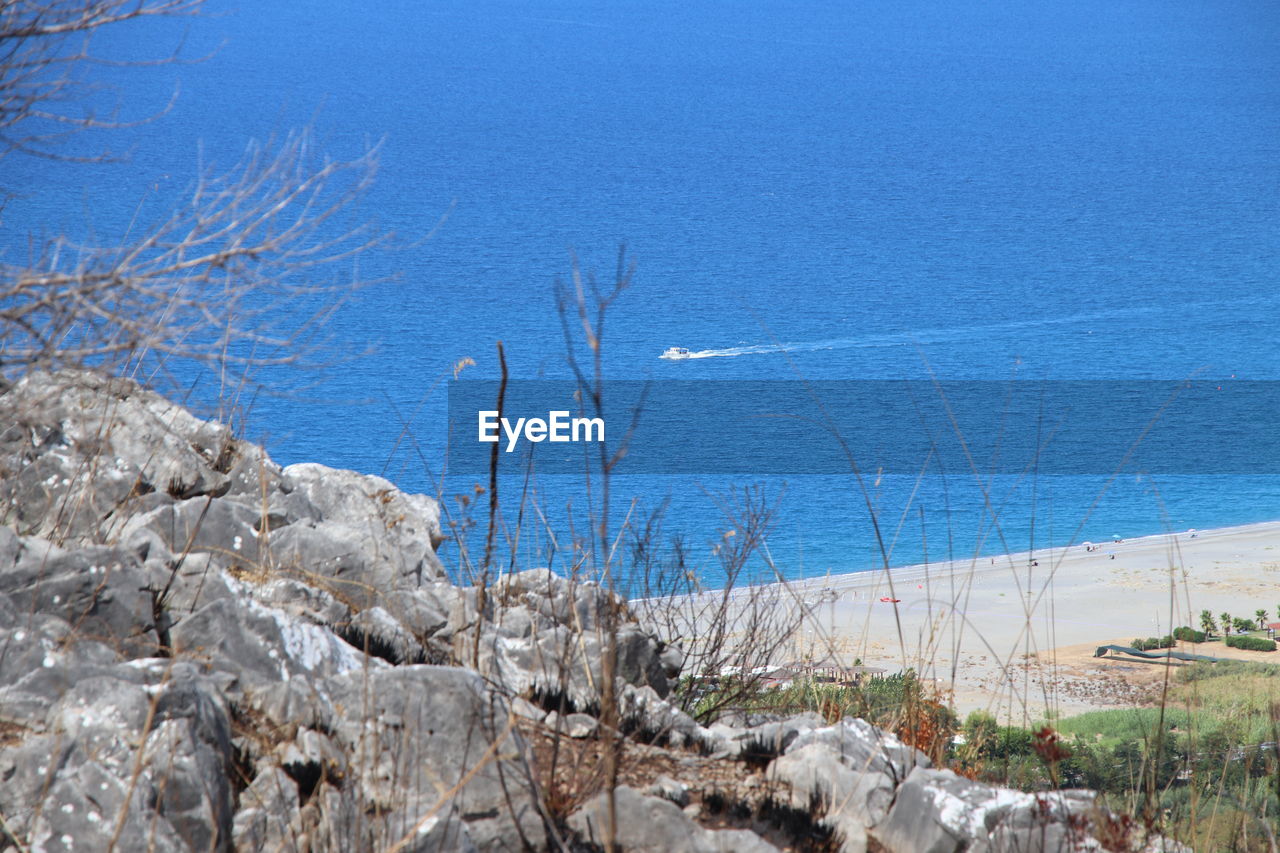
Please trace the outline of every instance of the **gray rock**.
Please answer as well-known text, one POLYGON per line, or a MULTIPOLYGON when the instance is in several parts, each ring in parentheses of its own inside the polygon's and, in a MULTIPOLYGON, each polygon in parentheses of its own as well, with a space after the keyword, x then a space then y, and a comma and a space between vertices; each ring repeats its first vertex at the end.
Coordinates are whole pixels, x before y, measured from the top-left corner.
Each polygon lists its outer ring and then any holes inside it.
POLYGON ((16 475, 0 481, 0 505, 8 509, 0 519, 13 524, 24 533, 33 533, 64 541, 68 539, 77 540, 94 530, 101 519, 108 515, 132 493, 137 472, 112 470, 108 476, 94 478, 70 448, 60 448, 60 452, 51 452, 36 458, 24 460, 16 475))
POLYGON ((873 770, 851 767, 849 757, 843 757, 821 744, 814 743, 790 751, 773 761, 767 772, 769 778, 785 793, 792 808, 821 815, 822 822, 838 833, 842 841, 842 850, 848 853, 860 853, 867 849, 867 827, 875 824, 887 814, 894 797, 893 781, 886 775, 873 770))
POLYGON ((671 690, 666 674, 666 669, 661 659, 660 646, 656 639, 637 627, 626 626, 620 629, 617 636, 617 674, 624 682, 640 687, 649 686, 661 697, 666 697, 671 690))
POLYGON ((36 536, 19 536, 13 528, 0 525, 0 573, 7 572, 19 563, 25 562, 35 565, 44 564, 53 558, 65 555, 66 550, 43 538, 36 536))
MULTIPOLYGON (((529 638, 512 638, 489 632, 483 637, 478 659, 478 669, 509 695, 531 695, 535 693, 550 695, 565 694, 574 707, 590 707, 598 698, 591 679, 599 671, 588 676, 582 665, 574 634, 565 628, 556 627, 529 638)), ((459 659, 466 661, 472 660, 468 643, 464 643, 459 650, 459 659)))
MULTIPOLYGON (((176 498, 166 492, 151 492, 143 494, 131 494, 98 524, 98 532, 102 541, 110 543, 119 544, 126 541, 126 529, 131 519, 154 511, 177 502, 176 498)), ((126 544, 130 549, 136 551, 141 559, 152 557, 163 558, 171 556, 163 540, 158 536, 137 539, 139 540, 126 544)))
POLYGON ((331 701, 325 691, 327 683, 318 679, 310 680, 298 678, 260 685, 246 692, 243 701, 247 707, 261 714, 268 723, 278 728, 284 728, 290 725, 332 730, 335 712, 331 701))
POLYGON ((683 669, 685 658, 683 650, 678 645, 668 645, 664 644, 661 648, 659 659, 661 665, 668 680, 676 680, 683 669))
POLYGON ((540 629, 550 627, 552 623, 544 615, 536 614, 523 604, 513 606, 495 608, 493 618, 493 630, 502 636, 517 638, 523 638, 530 637, 540 629))
POLYGON ((1013 810, 1034 808, 1036 801, 1035 795, 995 788, 960 777, 951 771, 916 767, 898 789, 896 798, 886 818, 871 829, 868 833, 890 853, 951 853, 968 849, 975 841, 988 839, 992 829, 1013 810))
POLYGON ((787 751, 798 750, 815 743, 825 746, 840 756, 846 765, 856 770, 866 770, 884 774, 898 783, 905 779, 915 767, 931 767, 930 759, 921 752, 904 744, 894 735, 859 719, 846 718, 833 725, 802 732, 787 746, 787 751))
POLYGON ((652 687, 623 684, 617 693, 619 712, 625 730, 644 732, 648 740, 666 741, 677 747, 690 745, 702 740, 705 732, 693 718, 658 695, 652 687))
POLYGON ((822 728, 823 719, 815 713, 806 713, 758 723, 746 728, 730 726, 719 723, 702 730, 701 735, 704 745, 716 755, 723 757, 739 758, 749 750, 765 757, 776 756, 787 750, 801 735, 822 728))
POLYGON ((19 739, 0 748, 0 812, 4 817, 9 832, 18 839, 29 838, 32 823, 37 813, 37 808, 56 779, 59 769, 71 751, 71 745, 62 735, 23 733, 19 739))
MULTIPOLYGON (((548 695, 564 695, 575 708, 583 709, 598 706, 600 700, 599 687, 603 682, 602 657, 608 642, 597 634, 582 635, 563 625, 555 625, 529 637, 509 637, 490 630, 484 634, 479 656, 479 669, 510 694, 524 696, 536 691, 548 695)), ((649 688, 659 699, 669 688, 657 659, 656 642, 634 626, 626 626, 618 632, 619 659, 616 674, 620 682, 642 688, 649 688)), ((464 641, 458 653, 459 660, 470 660, 468 645, 464 641)))
POLYGON ((303 830, 299 837, 303 848, 317 851, 396 850, 420 853, 473 853, 478 849, 472 839, 470 826, 460 818, 455 807, 446 805, 431 813, 430 809, 420 812, 395 811, 390 813, 362 806, 348 784, 338 789, 322 782, 307 805, 301 809, 299 821, 303 830))
MULTIPOLYGON (((778 849, 749 831, 743 830, 714 831, 705 829, 696 824, 678 807, 665 799, 645 795, 627 786, 620 786, 614 791, 616 827, 615 841, 621 849, 635 853, 724 853, 728 851, 751 851, 755 853, 767 853, 778 849)), ((567 824, 583 842, 602 846, 607 838, 608 797, 602 792, 568 818, 567 824)))
MULTIPOLYGON (((0 629, 8 630, 17 627, 20 615, 17 607, 9 596, 0 592, 0 629)), ((5 642, 1 638, 0 643, 5 642)), ((0 668, 4 664, 0 662, 0 668)), ((0 683, 4 680, 0 678, 0 683)))
POLYGON ((0 704, 0 718, 17 721, 35 730, 43 730, 47 712, 76 684, 97 676, 116 676, 115 667, 119 658, 115 651, 101 643, 75 639, 68 624, 54 617, 33 617, 28 625, 10 632, 0 643, 0 704))
MULTIPOLYGON (((1097 802, 1097 795, 1092 791, 1064 790, 1023 796, 1011 791, 999 791, 997 796, 1007 802, 986 811, 983 826, 986 832, 978 830, 968 851, 976 853, 1091 853, 1102 849, 1095 830, 1099 819, 1111 813, 1097 802)), ((1126 849, 1154 853, 1192 853, 1189 848, 1175 841, 1154 834, 1148 836, 1140 826, 1134 825, 1126 849)))
POLYGON ((353 615, 343 623, 337 626, 341 634, 353 645, 368 654, 372 654, 394 664, 426 662, 427 652, 411 633, 407 630, 386 611, 380 607, 373 607, 353 615))
POLYGON ((396 582, 388 591, 419 586, 424 582, 444 578, 445 574, 434 550, 444 539, 440 529, 438 504, 428 496, 402 493, 384 478, 307 463, 290 466, 283 471, 290 490, 303 496, 318 510, 325 522, 346 528, 345 534, 361 544, 366 561, 376 571, 385 565, 396 582))
POLYGON ((77 636, 106 643, 127 656, 150 656, 159 649, 159 639, 154 622, 153 599, 147 587, 148 579, 135 554, 126 550, 99 546, 49 556, 42 560, 22 559, 0 574, 0 591, 6 594, 18 610, 57 616, 71 625, 77 636))
POLYGON ((970 848, 975 853, 1064 853, 1068 851, 1095 849, 1093 836, 1087 831, 1095 806, 1095 796, 1091 792, 1061 791, 1035 795, 1025 802, 1012 803, 989 814, 970 848), (1076 816, 1079 820, 1073 824, 1071 816, 1076 816))
MULTIPOLYGON (((52 668, 59 655, 64 655, 71 650, 67 647, 72 638, 71 626, 63 619, 42 614, 30 614, 18 621, 16 608, 7 596, 1 596, 0 600, 4 605, 3 613, 10 621, 0 626, 6 630, 0 636, 0 686, 0 691, 7 689, 13 685, 21 678, 41 668, 52 668)), ((116 655, 112 654, 109 659, 114 661, 116 655)))
POLYGON ((297 772, 309 767, 311 772, 318 772, 323 778, 341 779, 346 776, 348 768, 347 756, 329 737, 313 729, 305 728, 299 730, 294 740, 280 745, 276 751, 276 756, 281 766, 297 772))
POLYGON ((180 497, 221 493, 230 485, 225 475, 216 469, 234 440, 225 426, 199 420, 183 409, 127 380, 88 372, 66 371, 54 374, 36 372, 26 375, 0 397, 0 424, 10 425, 0 433, 0 468, 19 473, 5 479, 10 505, 16 509, 15 520, 28 531, 77 539, 89 535, 96 524, 134 495, 156 490, 180 497))
POLYGON ((352 766, 351 776, 367 802, 377 802, 389 821, 402 820, 411 825, 443 803, 455 807, 476 847, 482 850, 519 849, 527 844, 540 849, 545 843, 545 833, 534 795, 518 759, 524 748, 521 738, 510 727, 506 704, 488 691, 476 673, 451 667, 408 666, 363 673, 352 673, 333 680, 334 704, 340 711, 335 727, 336 741, 351 754, 364 757, 352 766), (456 785, 461 789, 445 797, 456 785))
POLYGON ((244 690, 262 689, 292 677, 327 677, 354 670, 375 669, 386 665, 382 660, 367 657, 326 630, 276 609, 262 606, 246 597, 240 600, 224 599, 212 602, 177 622, 169 633, 175 654, 203 663, 209 668, 233 674, 237 680, 236 694, 244 690))
POLYGON ((0 526, 0 572, 6 571, 13 567, 19 561, 22 550, 23 537, 18 536, 15 530, 6 526, 0 526))
POLYGON ((147 737, 144 751, 157 796, 156 810, 194 850, 229 850, 232 837, 233 817, 231 802, 229 740, 224 754, 202 738, 193 719, 165 719, 147 737))
POLYGON ((135 761, 137 740, 145 730, 152 704, 151 698, 143 686, 116 677, 103 675, 84 678, 69 688, 50 710, 46 729, 74 744, 121 778, 127 777, 135 761))
POLYGON ((360 609, 378 604, 386 593, 393 592, 400 584, 399 573, 388 565, 372 566, 365 542, 353 529, 341 524, 322 522, 313 525, 301 523, 289 526, 273 535, 271 542, 271 564, 275 570, 291 577, 300 578, 334 596, 349 606, 360 609))
POLYGON ((225 709, 215 689, 188 665, 170 663, 166 681, 151 685, 148 668, 118 663, 109 675, 93 675, 76 683, 49 708, 46 735, 30 735, 17 745, 0 751, 0 809, 18 837, 28 836, 33 849, 105 849, 120 817, 124 816, 118 847, 146 849, 153 842, 157 849, 230 849, 231 811, 229 727, 225 709))
POLYGON ((545 711, 522 697, 511 697, 509 701, 510 710, 517 715, 525 719, 531 720, 535 722, 543 722, 548 716, 548 712, 545 711))
POLYGON ((114 837, 116 850, 143 850, 176 853, 191 850, 170 823, 153 811, 153 793, 145 783, 135 786, 121 779, 97 762, 88 760, 65 773, 59 773, 49 788, 30 830, 30 849, 44 851, 107 850, 114 837), (117 839, 116 826, 122 814, 124 818, 117 839))
POLYGON ((262 583, 248 584, 246 590, 259 603, 320 626, 331 627, 343 624, 351 618, 351 608, 324 590, 298 579, 282 577, 272 577, 262 583))
MULTIPOLYGON (((291 486, 285 481, 282 468, 272 460, 263 448, 246 442, 236 442, 233 446, 227 469, 228 489, 226 495, 237 497, 250 504, 259 505, 265 501, 269 503, 291 492, 291 486)), ((306 511, 306 515, 313 515, 318 521, 318 512, 313 508, 306 511)), ((301 503, 297 508, 304 508, 301 503)))
POLYGON ((594 717, 580 713, 570 713, 563 716, 553 711, 546 715, 543 723, 549 730, 565 734, 573 738, 586 738, 595 734, 599 726, 598 722, 594 717))
POLYGON ((215 600, 234 597, 235 593, 229 587, 218 560, 210 553, 191 553, 184 558, 148 559, 144 565, 148 580, 148 587, 156 593, 157 601, 171 619, 193 612, 201 606, 215 600))
POLYGON ((233 846, 239 851, 280 851, 284 853, 301 853, 296 843, 299 827, 299 794, 297 784, 280 767, 273 767, 258 773, 252 782, 240 795, 240 807, 235 815, 232 833, 233 846))
POLYGON ((446 582, 433 582, 416 589, 406 591, 390 601, 384 602, 384 607, 413 634, 420 639, 433 638, 448 642, 458 633, 471 631, 479 618, 475 590, 456 587, 446 582))
POLYGON ((500 607, 513 607, 522 605, 547 620, 545 624, 566 625, 585 632, 592 632, 601 625, 601 617, 610 608, 616 609, 623 621, 630 620, 626 603, 620 596, 612 596, 596 584, 564 578, 544 568, 528 570, 503 576, 491 588, 493 599, 500 607))
POLYGON ((203 496, 164 505, 132 518, 122 527, 122 536, 129 545, 137 547, 146 542, 157 541, 164 550, 178 557, 194 552, 208 554, 213 562, 224 568, 232 567, 252 571, 262 571, 270 566, 269 552, 259 536, 262 514, 258 508, 230 498, 215 498, 203 496))
POLYGON ((688 788, 685 784, 666 775, 661 775, 655 779, 646 792, 650 796, 659 797, 669 801, 682 808, 688 805, 690 800, 688 788))
POLYGON ((719 853, 780 853, 779 849, 751 831, 743 829, 725 829, 727 830, 710 831, 708 834, 715 850, 719 853))

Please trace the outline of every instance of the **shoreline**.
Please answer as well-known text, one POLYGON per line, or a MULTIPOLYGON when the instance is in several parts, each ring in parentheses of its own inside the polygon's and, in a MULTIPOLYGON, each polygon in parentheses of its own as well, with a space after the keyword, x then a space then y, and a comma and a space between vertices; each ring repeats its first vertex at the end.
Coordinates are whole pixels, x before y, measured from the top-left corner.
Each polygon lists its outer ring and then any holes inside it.
MULTIPOLYGON (((1186 530, 1127 539, 1117 543, 1111 540, 1099 540, 1099 551, 1083 552, 1085 541, 1064 548, 1059 547, 934 562, 890 566, 887 570, 894 581, 915 583, 960 569, 994 573, 1028 565, 1033 560, 1041 561, 1041 567, 1057 565, 1064 558, 1080 554, 1087 557, 1107 559, 1109 553, 1114 551, 1119 560, 1122 554, 1161 543, 1221 541, 1222 537, 1280 534, 1280 519, 1218 528, 1196 529, 1193 539, 1186 530)), ((839 590, 878 585, 867 579, 873 575, 884 575, 887 569, 881 567, 857 571, 787 580, 786 584, 794 588, 806 590, 832 588, 839 590)))
MULTIPOLYGON (((797 653, 901 670, 911 666, 947 693, 960 714, 979 709, 1034 717, 1044 713, 1072 713, 1129 702, 1154 668, 1137 662, 1091 657, 1096 646, 1167 634, 1182 624, 1200 629, 1200 611, 1208 609, 1216 621, 1224 611, 1253 621, 1257 608, 1266 609, 1269 621, 1280 621, 1280 520, 1228 527, 1145 536, 1086 551, 1083 542, 1074 546, 820 577, 787 582, 787 586, 810 608, 815 622, 797 646, 797 653)), ((1214 645, 1213 655, 1280 663, 1280 653, 1245 652, 1214 645)))

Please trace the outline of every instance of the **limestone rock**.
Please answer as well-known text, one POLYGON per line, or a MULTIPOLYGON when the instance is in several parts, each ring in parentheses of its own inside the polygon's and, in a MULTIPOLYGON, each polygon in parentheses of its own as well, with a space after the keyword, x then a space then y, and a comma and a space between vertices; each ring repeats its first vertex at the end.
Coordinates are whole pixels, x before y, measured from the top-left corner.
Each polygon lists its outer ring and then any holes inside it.
MULTIPOLYGON (((638 853, 727 853, 732 850, 747 853, 767 853, 778 849, 747 830, 707 830, 694 823, 680 808, 665 799, 645 795, 628 786, 620 786, 615 792, 616 841, 621 849, 638 853)), ((586 843, 603 846, 607 831, 608 798, 606 794, 599 794, 568 818, 568 825, 586 843)))
POLYGON ((389 589, 419 586, 424 582, 444 577, 444 572, 434 550, 443 540, 439 522, 439 506, 428 496, 402 493, 384 478, 307 463, 284 468, 284 476, 291 489, 305 497, 329 524, 340 525, 351 538, 363 544, 368 563, 376 571, 384 565, 395 582, 389 589))
POLYGON ((176 655, 204 663, 207 667, 234 675, 237 681, 236 696, 243 690, 265 688, 293 677, 321 678, 356 670, 375 669, 386 665, 383 661, 368 657, 327 630, 289 615, 283 611, 262 606, 245 596, 239 600, 223 599, 212 602, 177 622, 170 631, 171 642, 176 655))
POLYGON ((241 807, 235 816, 232 834, 233 845, 239 851, 255 851, 276 850, 289 853, 300 853, 296 844, 299 808, 299 795, 297 783, 277 766, 259 773, 240 796, 241 807))
POLYGON ((338 710, 334 741, 351 754, 364 757, 353 765, 347 787, 357 784, 366 801, 378 803, 388 825, 412 826, 445 803, 454 806, 477 850, 515 850, 528 845, 540 850, 547 843, 541 816, 517 756, 523 752, 523 741, 512 727, 505 703, 488 691, 477 674, 459 668, 419 665, 349 673, 332 679, 334 708, 338 710))
POLYGON ((0 451, 0 467, 14 518, 22 531, 75 539, 91 535, 97 524, 134 496, 157 491, 182 498, 226 492, 230 481, 219 469, 235 442, 226 426, 198 419, 184 409, 130 381, 85 371, 65 371, 57 373, 34 372, 21 378, 0 397, 0 451))
POLYGON ((543 722, 548 730, 564 734, 574 738, 586 738, 596 733, 599 726, 598 721, 589 715, 580 713, 561 715, 553 711, 548 713, 543 722))
POLYGON ((152 599, 147 578, 135 553, 119 548, 97 546, 75 551, 48 555, 40 559, 24 558, 0 572, 0 589, 18 610, 56 616, 70 624, 79 637, 105 643, 129 658, 153 655, 160 646, 152 599))

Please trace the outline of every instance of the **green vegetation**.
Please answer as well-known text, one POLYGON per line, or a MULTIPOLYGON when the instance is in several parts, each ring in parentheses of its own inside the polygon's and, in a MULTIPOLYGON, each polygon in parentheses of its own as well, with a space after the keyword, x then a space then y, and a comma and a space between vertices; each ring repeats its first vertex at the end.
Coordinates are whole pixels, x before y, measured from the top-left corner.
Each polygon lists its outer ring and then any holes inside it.
POLYGON ((1131 642, 1132 647, 1140 651, 1146 651, 1172 648, 1175 644, 1174 637, 1169 634, 1161 638, 1150 637, 1144 640, 1140 638, 1136 638, 1131 642))
POLYGON ((1207 631, 1198 631, 1188 626, 1176 628, 1172 636, 1177 640, 1194 643, 1204 643, 1207 638, 1207 631))
POLYGON ((1083 787, 1098 790, 1106 803, 1122 813, 1159 821, 1164 831, 1199 850, 1267 851, 1265 827, 1280 819, 1280 765, 1275 744, 1280 740, 1280 665, 1226 660, 1215 663, 1201 662, 1174 669, 1160 706, 1093 711, 1050 723, 1010 726, 988 713, 974 712, 960 726, 953 712, 911 672, 870 678, 855 686, 805 679, 755 693, 732 709, 740 712, 789 714, 814 711, 830 722, 846 716, 859 716, 926 750, 939 765, 983 781, 1030 791, 1083 787))
POLYGON ((1269 639, 1242 634, 1226 637, 1224 643, 1228 646, 1247 650, 1262 651, 1275 651, 1277 647, 1275 641, 1269 639))
POLYGON ((1212 635, 1218 631, 1218 627, 1211 611, 1204 609, 1200 615, 1200 622, 1201 628, 1206 635, 1212 635))
POLYGON ((1280 766, 1276 745, 1280 740, 1280 664, 1226 660, 1215 663, 1201 662, 1176 669, 1160 706, 1095 711, 1063 719, 1052 728, 1042 722, 1030 727, 1002 726, 991 714, 972 713, 963 726, 964 743, 953 748, 952 767, 986 781, 1035 791, 1058 787, 1089 787, 1100 791, 1107 803, 1125 812, 1162 816, 1165 831, 1199 850, 1270 851, 1266 827, 1274 827, 1280 815, 1280 766))

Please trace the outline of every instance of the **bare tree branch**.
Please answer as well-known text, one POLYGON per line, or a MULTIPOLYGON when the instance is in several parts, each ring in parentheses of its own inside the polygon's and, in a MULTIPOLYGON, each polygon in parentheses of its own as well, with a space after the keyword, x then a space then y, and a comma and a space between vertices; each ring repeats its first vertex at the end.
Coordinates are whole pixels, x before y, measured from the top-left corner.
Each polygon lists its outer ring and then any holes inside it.
POLYGON ((0 368, 84 366, 152 372, 174 357, 242 375, 264 366, 306 363, 321 346, 313 335, 347 294, 363 283, 357 274, 334 275, 357 255, 389 238, 365 225, 347 225, 345 215, 373 181, 377 166, 377 146, 350 162, 316 157, 309 133, 301 132, 268 146, 250 144, 240 162, 223 174, 208 168, 195 182, 185 200, 160 223, 123 246, 82 245, 61 237, 47 242, 30 262, 20 265, 0 263, 0 368))
POLYGON ((57 149, 69 137, 87 130, 123 128, 145 123, 171 108, 172 100, 160 112, 133 119, 122 118, 118 104, 101 115, 94 104, 104 87, 81 78, 81 69, 87 65, 147 66, 177 61, 177 53, 152 60, 119 62, 93 53, 92 38, 99 29, 145 18, 194 15, 201 9, 204 0, 0 0, 0 158, 15 152, 51 159, 81 161, 108 160, 112 155, 107 150, 91 155, 68 154, 57 149))

